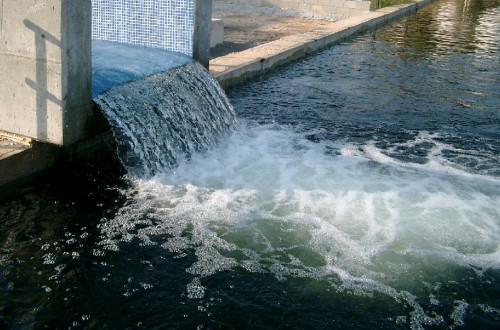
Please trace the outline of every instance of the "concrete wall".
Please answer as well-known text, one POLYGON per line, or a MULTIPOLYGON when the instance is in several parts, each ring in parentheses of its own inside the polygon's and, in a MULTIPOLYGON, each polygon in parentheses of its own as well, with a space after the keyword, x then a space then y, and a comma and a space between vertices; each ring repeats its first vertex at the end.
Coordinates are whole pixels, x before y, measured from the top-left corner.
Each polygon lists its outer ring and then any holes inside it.
POLYGON ((41 141, 62 145, 69 145, 85 137, 88 131, 88 125, 92 112, 91 89, 91 0, 0 0, 0 130, 22 135, 41 141))
POLYGON ((212 19, 211 22, 210 46, 210 47, 214 47, 219 44, 222 44, 224 39, 223 37, 224 35, 224 24, 222 20, 223 19, 212 19))
POLYGON ((359 15, 367 12, 371 10, 370 1, 365 1, 359 0, 355 1, 347 0, 216 0, 223 3, 229 3, 241 5, 270 7, 275 8, 283 8, 309 12, 316 12, 326 14, 332 14, 349 17, 359 15))

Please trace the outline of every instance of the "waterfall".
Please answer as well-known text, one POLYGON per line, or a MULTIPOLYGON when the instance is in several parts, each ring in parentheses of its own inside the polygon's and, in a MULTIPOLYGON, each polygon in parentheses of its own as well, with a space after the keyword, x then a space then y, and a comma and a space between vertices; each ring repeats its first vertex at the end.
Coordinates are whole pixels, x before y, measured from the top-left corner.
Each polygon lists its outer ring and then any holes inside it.
POLYGON ((205 68, 195 61, 185 65, 116 87, 96 96, 94 100, 101 109, 111 125, 117 144, 119 157, 130 174, 136 176, 152 176, 159 172, 171 170, 183 159, 189 159, 193 153, 205 151, 218 140, 236 121, 235 112, 220 86, 205 68))

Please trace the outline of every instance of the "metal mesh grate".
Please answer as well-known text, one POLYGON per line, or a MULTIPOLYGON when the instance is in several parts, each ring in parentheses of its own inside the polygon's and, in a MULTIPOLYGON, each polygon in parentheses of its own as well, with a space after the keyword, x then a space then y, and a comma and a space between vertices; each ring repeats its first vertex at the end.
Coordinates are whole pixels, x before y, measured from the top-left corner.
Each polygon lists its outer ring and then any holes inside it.
POLYGON ((194 0, 92 0, 92 39, 97 40, 103 40, 169 50, 192 56, 194 20, 194 0))

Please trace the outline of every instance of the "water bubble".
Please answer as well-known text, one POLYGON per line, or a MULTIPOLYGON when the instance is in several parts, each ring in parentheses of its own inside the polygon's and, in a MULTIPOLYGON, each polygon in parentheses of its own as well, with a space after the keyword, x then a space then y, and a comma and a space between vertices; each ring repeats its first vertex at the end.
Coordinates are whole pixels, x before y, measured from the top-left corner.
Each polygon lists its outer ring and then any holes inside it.
POLYGON ((455 300, 454 303, 456 304, 451 315, 450 316, 453 321, 455 326, 461 326, 465 325, 465 323, 463 319, 467 309, 469 305, 466 301, 462 300, 455 300))
POLYGON ((56 256, 54 254, 50 253, 49 253, 42 256, 44 266, 45 265, 52 265, 56 263, 56 256))
POLYGON ((205 289, 201 284, 201 283, 200 279, 196 277, 187 285, 187 294, 188 298, 193 299, 200 299, 204 297, 205 295, 205 289))
POLYGON ((71 238, 67 240, 66 239, 66 244, 68 245, 72 245, 77 243, 78 242, 75 238, 71 238))
POLYGON ((486 313, 490 313, 496 315, 497 317, 500 316, 500 309, 495 308, 485 304, 478 304, 478 307, 486 313))
POLYGON ((396 319, 396 324, 401 325, 405 325, 407 322, 407 317, 405 316, 397 316, 396 319))
POLYGON ((140 285, 141 285, 143 289, 148 290, 153 288, 153 285, 145 283, 140 283, 140 285))

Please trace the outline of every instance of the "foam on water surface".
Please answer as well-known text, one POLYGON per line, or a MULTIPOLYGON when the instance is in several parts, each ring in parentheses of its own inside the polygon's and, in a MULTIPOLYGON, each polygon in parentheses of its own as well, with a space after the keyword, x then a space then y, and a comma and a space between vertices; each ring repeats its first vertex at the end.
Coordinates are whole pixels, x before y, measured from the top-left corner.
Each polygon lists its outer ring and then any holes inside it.
MULTIPOLYGON (((500 184, 496 178, 465 174, 452 170, 443 170, 446 165, 436 166, 431 151, 429 162, 414 168, 387 157, 378 157, 380 151, 360 152, 375 146, 355 146, 346 142, 313 142, 304 138, 304 134, 287 127, 254 125, 246 122, 221 144, 205 153, 193 155, 189 161, 182 161, 173 171, 158 173, 153 179, 138 179, 134 181, 133 202, 121 210, 118 216, 102 223, 101 229, 106 238, 101 243, 104 249, 119 250, 121 244, 138 238, 145 245, 158 245, 182 259, 194 252, 196 259, 185 271, 196 278, 186 289, 192 298, 204 296, 205 292, 198 279, 229 270, 243 269, 249 272, 273 274, 281 282, 295 277, 324 281, 336 290, 347 290, 363 295, 381 293, 412 306, 413 314, 409 316, 414 328, 427 324, 441 324, 443 317, 421 307, 414 288, 422 283, 457 279, 465 268, 480 277, 486 271, 500 269, 500 184), (416 283, 414 274, 421 274, 416 283), (358 150, 354 154, 345 150, 358 150)), ((459 325, 467 302, 460 302, 448 316, 459 325)))

